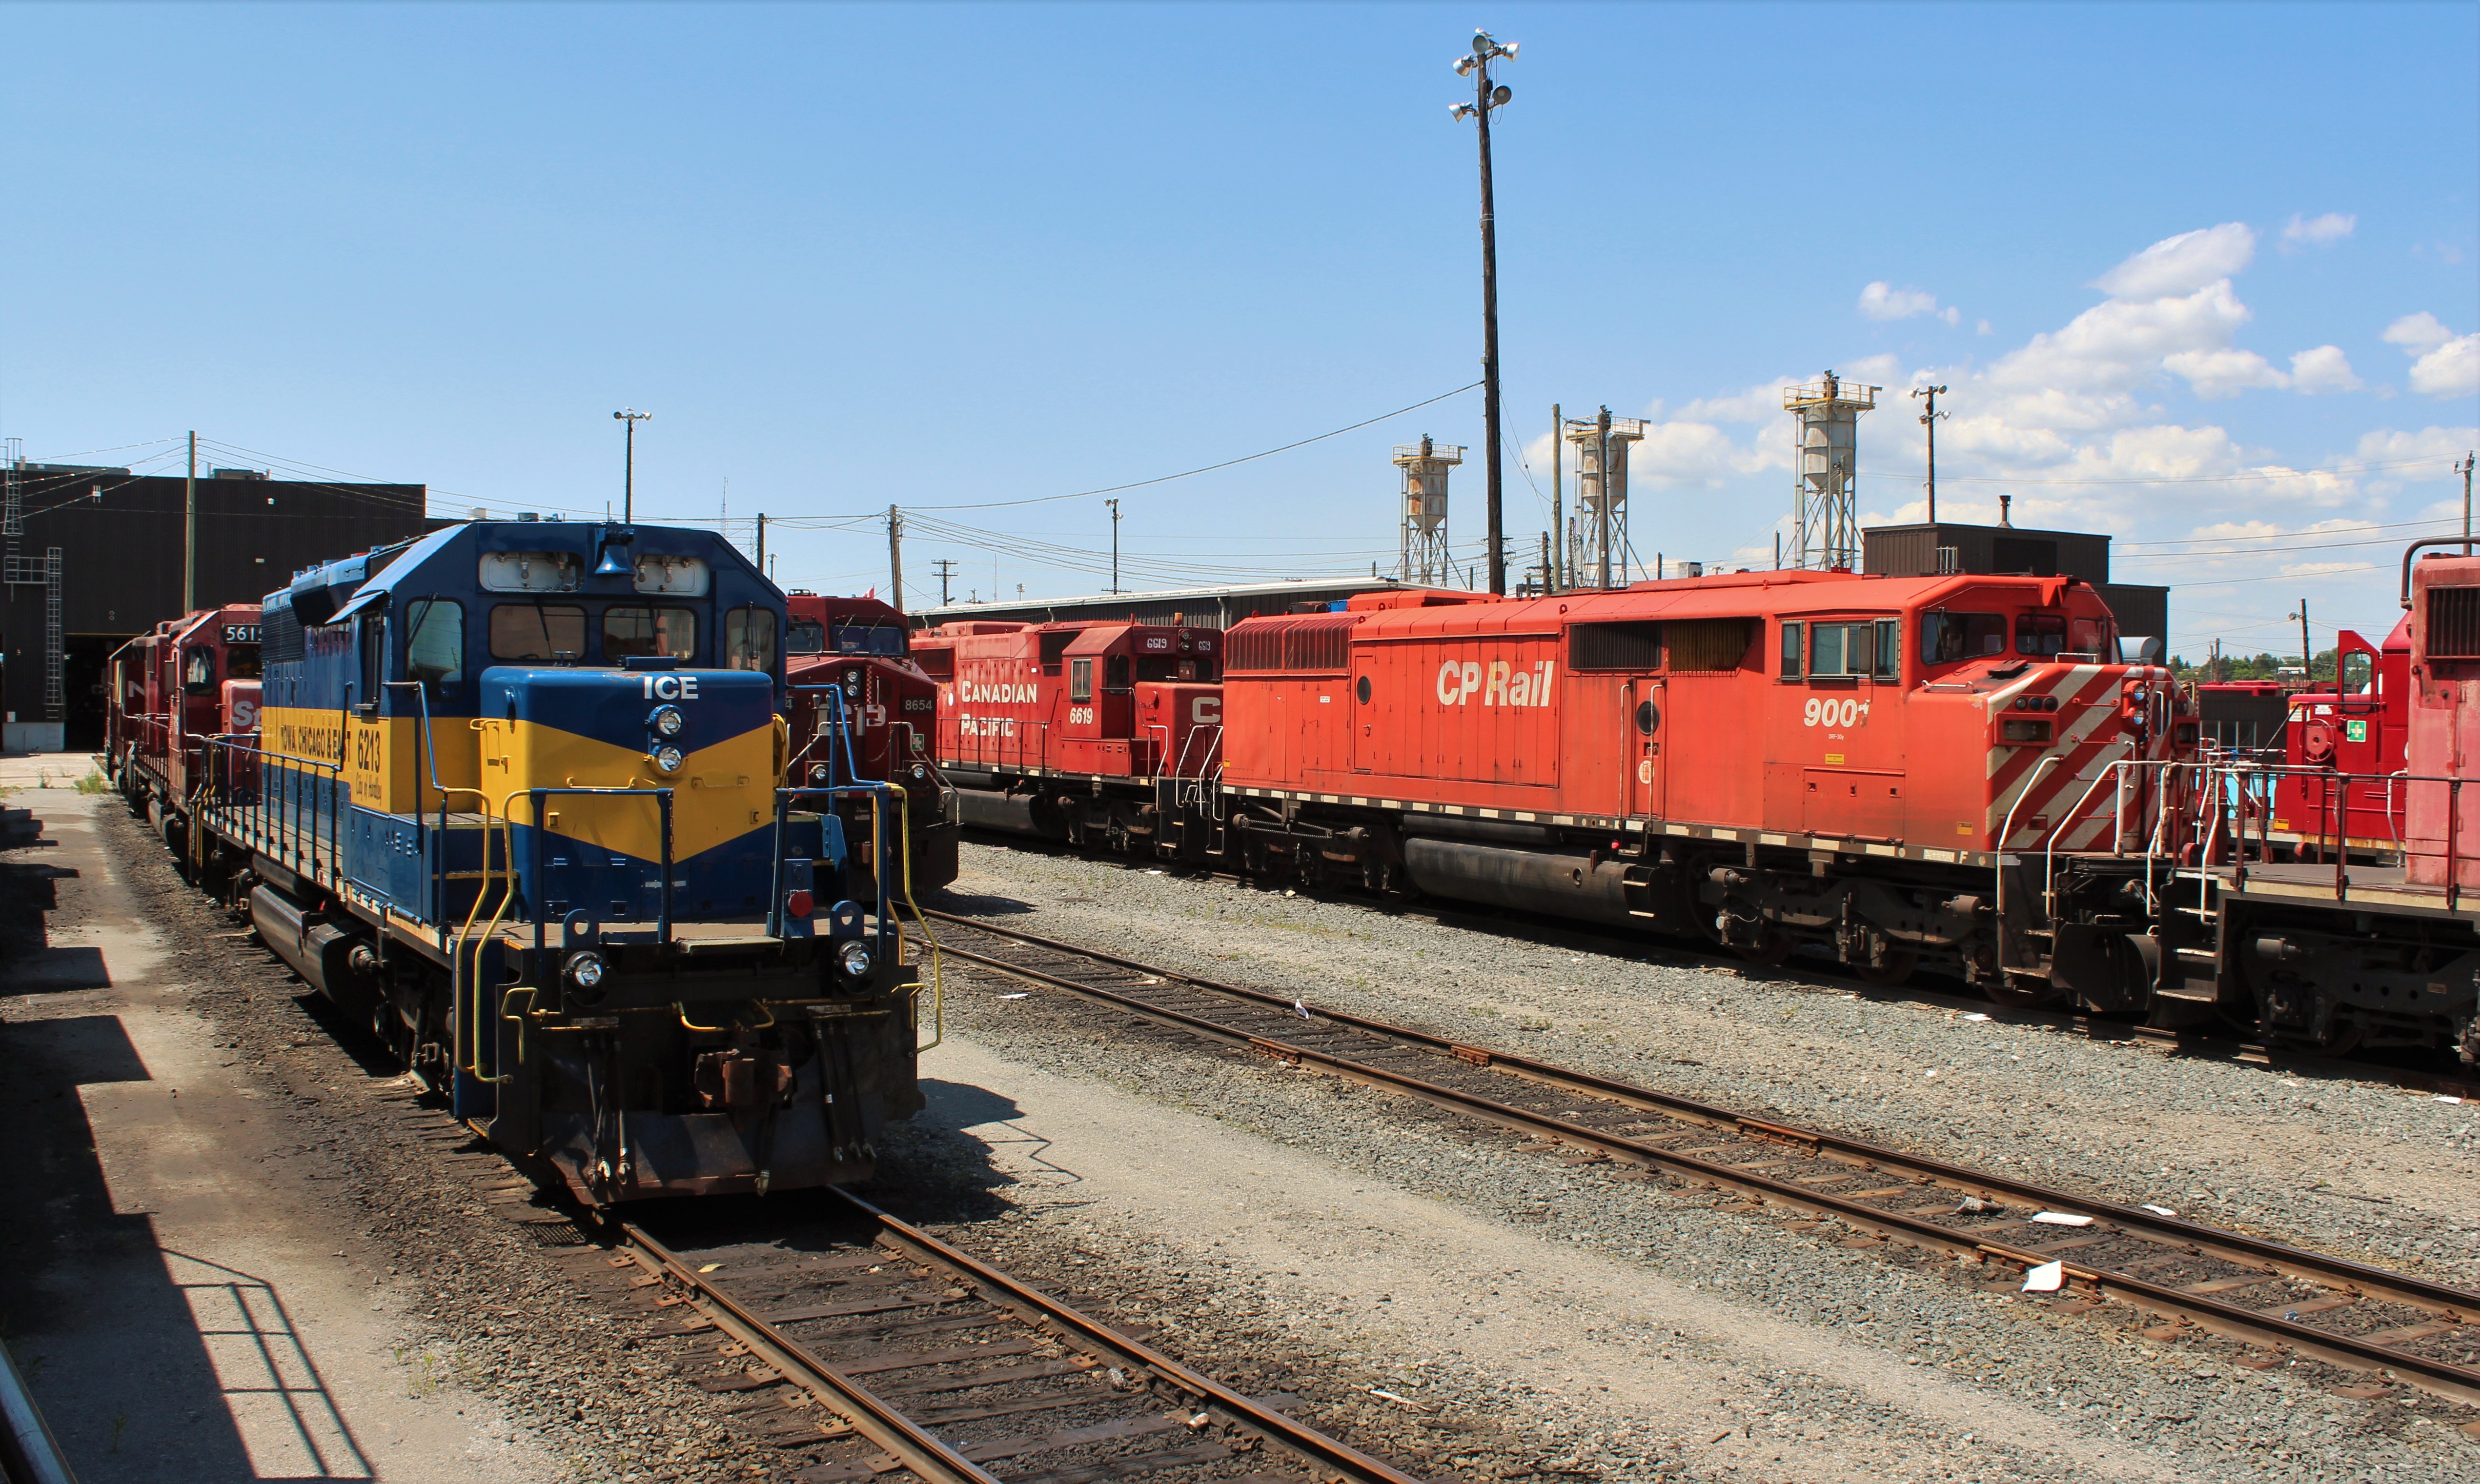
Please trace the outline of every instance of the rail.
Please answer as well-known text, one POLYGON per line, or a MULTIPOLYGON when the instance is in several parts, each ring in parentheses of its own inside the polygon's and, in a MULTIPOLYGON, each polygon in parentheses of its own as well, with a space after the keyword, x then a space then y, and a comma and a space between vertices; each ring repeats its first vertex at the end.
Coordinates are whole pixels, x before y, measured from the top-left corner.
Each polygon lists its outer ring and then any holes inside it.
POLYGON ((269 751, 237 736, 211 738, 217 759, 208 783, 220 800, 220 823, 243 838, 253 852, 323 883, 341 869, 343 815, 349 803, 341 761, 332 763, 289 753, 269 751), (251 776, 251 787, 241 786, 245 760, 251 776))
POLYGON ((1918 1246, 2024 1269, 2055 1262, 2081 1292, 2354 1369, 2382 1370, 2456 1400, 2480 1403, 2480 1369, 2445 1353, 2480 1317, 2480 1292, 1821 1131, 1807 1129, 1410 1028, 1305 1004, 1302 997, 1230 985, 942 911, 942 921, 1006 942, 1124 971, 1117 984, 949 943, 949 954, 1190 1034, 1253 1051, 1292 1065, 1348 1077, 1593 1155, 1822 1215, 1918 1246), (2057 1225, 2033 1221, 2031 1213, 2083 1216, 2062 1241, 2057 1225), (1632 1122, 1594 1115, 1615 1106, 1651 1116, 1632 1122), (1405 1048, 1433 1057, 1428 1068, 1408 1070, 1405 1048), (2289 1283, 2314 1286, 2312 1299, 2280 1292, 2289 1283), (1992 1223, 1988 1206, 2027 1213, 1992 1223), (1296 1037, 1304 1014, 1321 1035, 1296 1037), (1845 1194, 1827 1187, 1866 1183, 1845 1194))
MULTIPOLYGON (((886 1359, 832 1362, 778 1326, 802 1320, 762 1314, 637 1223, 618 1223, 632 1262, 682 1295, 700 1317, 773 1370, 821 1401, 887 1459, 814 1470, 824 1477, 862 1478, 898 1465, 928 1484, 999 1484, 982 1462, 1108 1442, 1170 1437, 1175 1446, 1088 1462, 1047 1477, 1098 1480, 1183 1471, 1231 1455, 1214 1437, 1246 1438, 1325 1484, 1421 1484, 1417 1479, 1206 1375, 841 1190, 832 1192, 872 1224, 870 1242, 950 1285, 943 1295, 910 1293, 911 1305, 891 1295, 886 1304, 946 1316, 933 1321, 959 1338, 973 1328, 1016 1327, 1071 1352, 1063 1361, 1001 1367, 989 1374, 990 1384, 1064 1387, 1061 1396, 941 1408, 932 1399, 964 1389, 953 1376, 942 1391, 897 1390, 883 1397, 861 1378, 891 1369, 886 1359), (1126 1416, 1115 1422, 995 1443, 949 1443, 934 1428, 1019 1411, 1037 1415, 1070 1398, 1086 1409, 1116 1396, 1126 1416), (1089 1380, 1112 1369, 1126 1380, 1103 1392, 1089 1380), (905 1401, 932 1401, 920 1420, 902 1410, 905 1401)), ((904 1369, 1017 1358, 1034 1350, 1022 1342, 900 1356, 904 1369)), ((815 1343, 829 1346, 843 1338, 830 1332, 815 1343)))

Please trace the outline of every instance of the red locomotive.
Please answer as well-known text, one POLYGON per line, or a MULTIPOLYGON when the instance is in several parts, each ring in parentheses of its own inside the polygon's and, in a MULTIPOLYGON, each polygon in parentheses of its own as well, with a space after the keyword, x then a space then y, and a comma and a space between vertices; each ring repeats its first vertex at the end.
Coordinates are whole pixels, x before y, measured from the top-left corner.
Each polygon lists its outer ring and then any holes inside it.
POLYGON ((2411 621, 2406 614, 2380 648, 2347 628, 2338 635, 2338 681, 2332 690, 2300 692, 2289 697, 2283 776, 2274 796, 2266 839, 2305 861, 2332 860, 2338 852, 2362 859, 2392 861, 2401 857, 2405 801, 2398 776, 2404 773, 2411 718, 2411 621))
POLYGON ((196 611, 177 620, 165 621, 114 652, 106 671, 114 703, 107 706, 106 756, 109 773, 135 812, 143 813, 177 854, 186 854, 190 801, 203 785, 211 739, 257 730, 261 606, 252 602, 196 611))
MULTIPOLYGON (((856 778, 892 782, 904 789, 911 885, 916 892, 933 890, 954 880, 958 867, 957 829, 947 788, 930 746, 938 686, 914 659, 903 614, 874 598, 828 597, 798 591, 788 596, 786 673, 789 698, 787 781, 816 787, 856 778), (849 720, 850 755, 831 755, 829 712, 839 706, 849 720)), ((849 838, 865 846, 872 837, 872 812, 865 799, 857 796, 838 804, 849 838)), ((877 853, 863 848, 856 858, 874 861, 877 853)))
POLYGON ((1210 815, 1201 787, 1219 769, 1223 732, 1217 631, 1123 622, 1026 624, 966 622, 943 625, 915 642, 915 654, 940 686, 937 755, 959 788, 962 818, 969 825, 1039 833, 1078 843, 1154 843, 1194 859, 1207 851, 1201 825, 1210 815))

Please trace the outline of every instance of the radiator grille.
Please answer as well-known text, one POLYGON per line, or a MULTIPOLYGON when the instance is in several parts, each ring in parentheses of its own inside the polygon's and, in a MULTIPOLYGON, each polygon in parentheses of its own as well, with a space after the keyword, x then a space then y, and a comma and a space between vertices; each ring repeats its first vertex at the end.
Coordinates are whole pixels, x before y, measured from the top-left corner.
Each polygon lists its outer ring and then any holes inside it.
POLYGON ((1675 621, 1666 626, 1665 637, 1669 651, 1669 669, 1675 673, 1719 673, 1739 669, 1748 653, 1751 636, 1749 621, 1742 618, 1675 621))
POLYGON ((1282 619, 1250 620, 1227 632, 1225 671, 1261 671, 1341 672, 1349 667, 1351 632, 1359 620, 1357 614, 1344 613, 1282 619))
POLYGON ((2428 657, 2449 659, 2480 659, 2480 586, 2428 587, 2424 645, 2428 657))
POLYGON ((1652 623, 1576 624, 1570 629, 1570 666, 1577 671, 1614 670, 1649 671, 1661 668, 1664 626, 1652 623))

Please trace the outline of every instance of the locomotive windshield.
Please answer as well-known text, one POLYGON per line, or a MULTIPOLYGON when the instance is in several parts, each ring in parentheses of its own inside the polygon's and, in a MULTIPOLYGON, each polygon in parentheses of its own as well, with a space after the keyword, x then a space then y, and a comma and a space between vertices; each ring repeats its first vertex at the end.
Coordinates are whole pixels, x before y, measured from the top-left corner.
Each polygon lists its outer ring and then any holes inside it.
POLYGON ((491 654, 499 660, 574 663, 582 657, 585 639, 585 613, 583 607, 536 603, 501 603, 491 610, 489 628, 491 654))
POLYGON ((226 649, 226 679, 258 679, 261 674, 259 649, 254 645, 238 645, 226 649))
POLYGON ((677 606, 615 606, 606 611, 603 622, 603 652, 606 663, 616 663, 631 656, 666 656, 683 662, 695 659, 698 622, 692 609, 677 606))
POLYGON ((833 652, 845 654, 862 653, 899 655, 906 652, 905 629, 893 625, 840 624, 834 628, 832 636, 833 652))
POLYGON ((1921 654, 1923 664, 1936 665, 2005 653, 2007 639, 2006 618, 2000 614, 1932 611, 1922 615, 1920 626, 1921 654))
POLYGON ((785 648, 786 653, 794 655, 822 653, 825 650, 825 626, 817 621, 796 619, 790 623, 787 630, 785 648))

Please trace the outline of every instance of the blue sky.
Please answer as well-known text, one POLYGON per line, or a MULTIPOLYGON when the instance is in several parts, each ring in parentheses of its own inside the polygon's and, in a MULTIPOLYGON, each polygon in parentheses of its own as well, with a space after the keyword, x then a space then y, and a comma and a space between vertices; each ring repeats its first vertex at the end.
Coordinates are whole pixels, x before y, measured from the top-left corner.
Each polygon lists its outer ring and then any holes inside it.
MULTIPOLYGON (((710 517, 800 517, 770 539, 788 586, 885 586, 884 527, 826 519, 918 506, 905 557, 916 602, 941 556, 958 561, 957 595, 1092 590, 1110 527, 1098 499, 965 509, 1145 479, 1305 439, 1473 381, 1479 351, 1473 144, 1450 64, 1478 20, 1522 44, 1497 127, 1504 373, 1511 440, 1510 538, 1532 550, 1546 521, 1549 404, 1652 419, 1637 462, 1635 546, 1707 561, 1761 558, 1790 504, 1780 384, 1832 368, 1890 389, 1860 433, 1863 514, 1890 518, 1918 503, 1921 432, 1899 392, 1925 374, 1953 388, 1941 443, 1941 513, 1983 516, 2009 491, 2019 520, 2115 532, 2122 578, 2171 580, 2177 646, 2281 647, 2294 598, 2373 633, 2390 624, 2392 542, 2461 499, 2449 463, 2480 436, 2480 9, 2360 6, 1509 6, 7 7, 0 36, 15 62, 0 122, 17 229, 0 239, 15 353, 0 360, 0 426, 35 458, 145 459, 189 427, 263 464, 430 483, 442 507, 598 511, 619 489, 618 406, 652 409, 637 449, 641 516, 710 517)), ((1477 392, 1302 449, 1123 496, 1129 586, 1385 566, 1395 548, 1393 444, 1481 441, 1477 392)), ((1455 484, 1457 545, 1479 543, 1479 447, 1455 484)))

